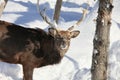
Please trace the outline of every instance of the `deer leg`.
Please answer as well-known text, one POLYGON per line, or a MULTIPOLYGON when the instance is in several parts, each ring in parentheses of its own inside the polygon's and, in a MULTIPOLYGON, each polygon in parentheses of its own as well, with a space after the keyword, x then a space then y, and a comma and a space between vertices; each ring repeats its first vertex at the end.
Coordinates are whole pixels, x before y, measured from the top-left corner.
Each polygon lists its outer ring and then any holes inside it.
POLYGON ((33 76, 33 72, 34 68, 32 66, 24 65, 23 66, 23 80, 32 80, 33 76))

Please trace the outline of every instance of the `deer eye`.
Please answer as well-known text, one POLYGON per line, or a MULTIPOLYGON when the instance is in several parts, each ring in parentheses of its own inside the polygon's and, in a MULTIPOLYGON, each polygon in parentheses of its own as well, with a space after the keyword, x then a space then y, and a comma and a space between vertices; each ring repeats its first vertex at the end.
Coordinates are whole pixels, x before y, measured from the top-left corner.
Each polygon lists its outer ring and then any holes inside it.
POLYGON ((72 38, 67 38, 67 40, 70 40, 72 38))

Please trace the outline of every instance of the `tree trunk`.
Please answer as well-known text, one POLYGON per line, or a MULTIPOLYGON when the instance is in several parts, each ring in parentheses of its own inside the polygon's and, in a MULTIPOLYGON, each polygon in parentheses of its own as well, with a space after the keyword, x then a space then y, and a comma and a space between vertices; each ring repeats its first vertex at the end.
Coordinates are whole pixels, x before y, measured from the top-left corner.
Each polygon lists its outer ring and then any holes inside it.
POLYGON ((54 17, 53 18, 56 22, 57 24, 59 19, 60 13, 60 12, 62 4, 62 0, 57 0, 55 7, 54 17))
POLYGON ((108 62, 107 59, 108 61, 107 57, 108 58, 109 42, 110 31, 111 21, 111 14, 113 6, 112 4, 112 0, 99 0, 99 6, 97 20, 96 30, 93 42, 94 49, 93 49, 92 64, 91 70, 92 76, 92 80, 107 80, 107 66, 108 62))
POLYGON ((3 0, 4 2, 1 1, 0 8, 0 18, 1 16, 3 11, 8 1, 9 0, 3 0))

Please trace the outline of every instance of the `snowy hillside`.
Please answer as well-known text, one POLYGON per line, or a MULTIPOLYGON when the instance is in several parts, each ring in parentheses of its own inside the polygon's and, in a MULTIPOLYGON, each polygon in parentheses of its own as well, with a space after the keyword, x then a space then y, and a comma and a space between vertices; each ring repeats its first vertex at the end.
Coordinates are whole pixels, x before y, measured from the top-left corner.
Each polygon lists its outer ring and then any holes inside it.
MULTIPOLYGON (((90 80, 91 76, 90 71, 92 58, 93 40, 95 29, 95 22, 92 20, 96 19, 98 6, 98 2, 96 2, 93 0, 89 0, 90 6, 88 13, 86 17, 79 27, 76 27, 77 30, 78 28, 81 32, 79 36, 71 41, 71 45, 68 52, 67 52, 65 57, 63 59, 60 64, 55 65, 51 65, 44 67, 35 69, 34 74, 33 80, 90 80)), ((48 26, 42 19, 38 13, 36 7, 36 1, 38 0, 9 0, 7 5, 1 18, 0 19, 3 20, 27 27, 34 28, 38 27, 44 29, 46 29, 48 26)), ((110 77, 109 75, 109 80, 120 80, 120 54, 120 10, 119 3, 120 5, 120 0, 114 0, 114 7, 112 17, 112 23, 110 37, 110 48, 109 55, 110 53, 109 60, 109 71, 110 77)), ((74 24, 81 16, 82 12, 82 8, 86 7, 85 2, 86 4, 87 0, 63 0, 63 4, 60 19, 58 26, 61 28, 66 29, 74 24)), ((0 62, 0 80, 22 80, 22 69, 21 65, 11 64, 0 62)), ((54 8, 56 0, 40 0, 40 8, 47 7, 47 11, 46 14, 52 19, 54 11, 54 8)))

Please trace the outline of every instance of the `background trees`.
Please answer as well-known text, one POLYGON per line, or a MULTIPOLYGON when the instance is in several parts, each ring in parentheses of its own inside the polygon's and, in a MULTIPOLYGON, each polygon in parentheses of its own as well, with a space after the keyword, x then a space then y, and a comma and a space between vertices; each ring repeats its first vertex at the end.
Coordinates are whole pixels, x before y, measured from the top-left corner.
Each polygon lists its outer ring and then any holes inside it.
POLYGON ((99 0, 99 7, 98 11, 97 22, 95 34, 93 42, 94 46, 92 60, 92 65, 91 70, 92 76, 92 80, 107 80, 107 68, 108 58, 109 42, 110 31, 111 21, 111 14, 113 6, 112 5, 112 0, 99 0))
POLYGON ((3 11, 8 1, 9 0, 2 0, 4 1, 1 0, 0 9, 0 18, 1 16, 3 11))
POLYGON ((53 19, 56 21, 57 24, 59 19, 61 8, 62 4, 62 0, 57 0, 56 2, 54 15, 53 19))

